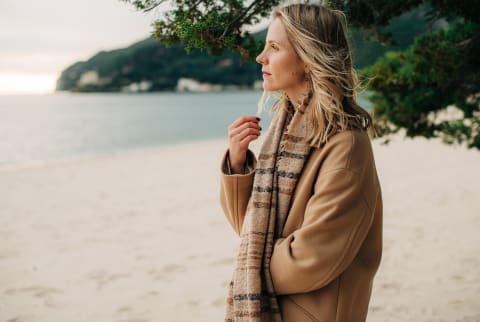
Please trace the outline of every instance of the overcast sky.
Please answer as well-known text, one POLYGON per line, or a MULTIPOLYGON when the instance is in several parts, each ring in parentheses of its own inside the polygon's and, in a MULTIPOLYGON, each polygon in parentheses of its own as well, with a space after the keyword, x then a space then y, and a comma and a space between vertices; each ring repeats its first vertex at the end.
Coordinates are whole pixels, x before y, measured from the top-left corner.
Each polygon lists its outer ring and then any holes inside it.
MULTIPOLYGON (((115 48, 124 47, 149 36, 152 30, 151 23, 160 16, 165 7, 152 13, 146 14, 135 10, 131 5, 115 0, 40 0, 34 1, 0 0, 0 76, 4 81, 4 87, 9 76, 16 75, 43 77, 58 77, 60 72, 71 64, 79 60, 85 60, 101 50, 110 50, 115 48)), ((2 84, 0 80, 0 93, 2 84)))
MULTIPOLYGON (((32 0, 28 1, 16 0, 0 0, 0 94, 25 93, 48 93, 54 91, 56 80, 64 69, 77 61, 86 60, 101 50, 109 50, 125 47, 135 42, 148 37, 153 30, 151 24, 167 10, 169 1, 148 14, 136 10, 129 4, 116 0, 32 0)), ((256 26, 253 30, 266 26, 269 19, 265 19, 262 23, 256 26)))

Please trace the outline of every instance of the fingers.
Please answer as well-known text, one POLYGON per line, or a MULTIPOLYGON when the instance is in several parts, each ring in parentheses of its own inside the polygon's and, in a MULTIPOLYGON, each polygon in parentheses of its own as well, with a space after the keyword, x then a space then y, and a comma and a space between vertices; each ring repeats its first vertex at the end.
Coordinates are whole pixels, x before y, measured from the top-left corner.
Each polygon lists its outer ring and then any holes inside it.
POLYGON ((258 120, 256 116, 242 116, 235 121, 235 122, 230 125, 229 130, 230 128, 232 129, 236 128, 244 123, 248 122, 257 123, 258 125, 259 121, 259 118, 258 120))
POLYGON ((229 126, 228 131, 229 138, 230 142, 230 146, 234 151, 238 151, 238 154, 241 154, 248 149, 249 144, 260 136, 262 128, 259 124, 259 120, 254 116, 242 116, 229 126))
POLYGON ((240 133, 246 129, 248 128, 252 128, 256 129, 261 130, 261 126, 259 125, 259 121, 254 117, 242 116, 229 126, 229 134, 230 136, 234 136, 240 133))
MULTIPOLYGON (((257 129, 248 128, 242 132, 237 136, 237 140, 243 145, 246 143, 244 142, 250 142, 259 137, 261 132, 257 129)), ((248 143, 247 145, 248 148, 248 143)))
POLYGON ((241 144, 242 148, 247 149, 250 143, 258 138, 260 134, 257 135, 253 134, 251 135, 246 135, 240 142, 240 146, 241 144))
POLYGON ((259 123, 252 123, 248 122, 241 125, 237 128, 232 130, 230 130, 229 135, 230 139, 234 141, 238 142, 242 141, 245 137, 250 136, 252 135, 257 137, 259 136, 261 132, 261 127, 257 124, 259 123))

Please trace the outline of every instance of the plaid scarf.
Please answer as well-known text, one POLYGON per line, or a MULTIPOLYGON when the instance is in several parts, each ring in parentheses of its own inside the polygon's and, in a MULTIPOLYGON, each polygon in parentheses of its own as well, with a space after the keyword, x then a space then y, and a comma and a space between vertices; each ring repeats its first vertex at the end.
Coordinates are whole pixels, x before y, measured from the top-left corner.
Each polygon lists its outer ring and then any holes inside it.
POLYGON ((245 219, 241 235, 241 241, 232 280, 229 285, 225 321, 274 322, 281 322, 282 320, 277 299, 273 285, 269 267, 273 248, 274 240, 280 236, 287 217, 293 193, 305 163, 310 153, 310 145, 306 140, 306 135, 310 129, 303 108, 299 108, 296 113, 291 104, 287 104, 289 109, 280 108, 273 119, 259 154, 254 179, 252 192, 247 206, 245 219))

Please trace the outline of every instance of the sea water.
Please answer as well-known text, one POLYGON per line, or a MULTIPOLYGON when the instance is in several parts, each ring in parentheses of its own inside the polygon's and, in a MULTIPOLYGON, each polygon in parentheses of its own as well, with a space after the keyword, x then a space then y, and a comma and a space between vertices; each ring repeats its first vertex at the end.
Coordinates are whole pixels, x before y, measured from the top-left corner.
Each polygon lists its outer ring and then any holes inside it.
MULTIPOLYGON (((213 139, 228 138, 228 126, 242 115, 256 115, 258 101, 263 93, 259 91, 241 91, 239 92, 193 93, 156 93, 134 94, 112 93, 59 93, 43 95, 0 96, 0 168, 50 162, 59 160, 116 153, 136 149, 213 139)), ((264 134, 272 120, 268 110, 260 114, 264 134)))
POLYGON ((242 115, 255 115, 257 111, 257 103, 261 95, 258 91, 199 93, 159 93, 137 94, 107 93, 59 93, 44 95, 0 96, 0 167, 33 163, 46 163, 56 160, 120 152, 135 149, 228 137, 228 126, 242 115))

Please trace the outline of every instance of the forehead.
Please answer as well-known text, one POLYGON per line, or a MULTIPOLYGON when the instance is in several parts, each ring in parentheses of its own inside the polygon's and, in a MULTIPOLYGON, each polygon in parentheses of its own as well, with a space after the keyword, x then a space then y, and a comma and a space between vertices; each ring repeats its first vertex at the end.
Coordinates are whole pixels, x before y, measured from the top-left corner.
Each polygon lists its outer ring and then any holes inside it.
POLYGON ((285 28, 283 24, 279 18, 274 18, 269 27, 267 33, 266 40, 267 42, 271 41, 281 43, 285 43, 285 44, 289 43, 289 42, 285 28))

